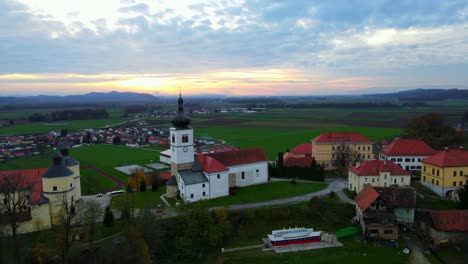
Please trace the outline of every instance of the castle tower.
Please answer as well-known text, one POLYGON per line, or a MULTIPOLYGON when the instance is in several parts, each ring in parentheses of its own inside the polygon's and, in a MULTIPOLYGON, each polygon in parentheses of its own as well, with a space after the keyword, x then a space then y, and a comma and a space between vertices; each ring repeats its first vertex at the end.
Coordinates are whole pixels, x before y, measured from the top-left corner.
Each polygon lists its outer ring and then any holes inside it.
POLYGON ((63 163, 63 156, 57 153, 53 157, 53 164, 47 171, 43 176, 42 182, 43 184, 43 194, 49 201, 49 210, 51 213, 51 224, 57 224, 57 215, 61 208, 61 204, 65 199, 69 205, 75 205, 75 196, 74 192, 75 188, 74 181, 74 172, 66 167, 63 163))
POLYGON ((80 171, 80 163, 74 159, 69 155, 69 147, 65 145, 64 145, 60 148, 60 152, 62 156, 62 164, 64 165, 73 172, 74 186, 75 186, 74 193, 74 197, 75 201, 77 201, 81 199, 81 192, 80 171))
POLYGON ((194 146, 193 129, 189 125, 191 122, 190 118, 184 113, 183 104, 183 100, 180 94, 179 96, 178 103, 178 111, 176 115, 171 122, 174 126, 170 128, 170 138, 171 160, 171 175, 175 176, 177 181, 179 181, 177 172, 181 170, 186 170, 190 169, 194 161, 194 146))

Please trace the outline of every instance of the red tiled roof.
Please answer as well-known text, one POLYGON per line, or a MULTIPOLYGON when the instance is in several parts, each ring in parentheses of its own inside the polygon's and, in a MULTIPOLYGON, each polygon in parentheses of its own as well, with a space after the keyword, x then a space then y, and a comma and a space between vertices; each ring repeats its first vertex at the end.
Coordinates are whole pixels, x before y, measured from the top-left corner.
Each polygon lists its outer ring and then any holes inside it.
POLYGON ((373 188, 371 184, 366 184, 364 187, 355 198, 355 201, 357 205, 358 205, 362 212, 364 212, 379 196, 378 192, 373 188))
POLYGON ((390 144, 384 147, 381 151, 381 153, 387 156, 431 156, 437 152, 428 145, 421 139, 399 139, 394 141, 390 144))
POLYGON ((208 152, 212 153, 215 152, 219 152, 228 151, 237 150, 238 148, 234 146, 226 145, 223 145, 219 146, 215 146, 209 149, 208 152))
POLYGON ((433 224, 436 230, 441 231, 468 231, 468 210, 442 210, 440 211, 430 211, 430 215, 432 219, 433 224))
POLYGON ((427 158, 422 160, 422 162, 442 167, 455 167, 468 166, 468 151, 466 151, 462 149, 448 149, 439 152, 427 158))
POLYGON ((312 143, 304 143, 302 144, 301 144, 292 149, 291 153, 293 153, 295 155, 311 155, 312 151, 312 143))
POLYGON ((285 153, 283 156, 283 166, 286 167, 300 167, 305 168, 310 167, 313 159, 311 156, 297 156, 293 155, 290 153, 285 153))
POLYGON ((383 161, 385 160, 370 160, 361 163, 359 167, 353 166, 349 168, 349 172, 350 171, 358 176, 376 176, 380 175, 380 172, 388 172, 392 175, 410 175, 410 173, 403 169, 401 167, 389 160, 383 161))
POLYGON ((387 204, 389 206, 393 208, 416 208, 416 193, 414 189, 410 187, 396 187, 392 186, 390 187, 373 187, 375 191, 379 193, 380 197, 382 197, 387 204))
POLYGON ((342 142, 346 143, 357 142, 371 142, 368 138, 364 136, 357 132, 325 132, 318 136, 313 139, 313 141, 317 143, 336 142, 342 142))
POLYGON ((228 171, 229 169, 214 158, 210 156, 202 154, 197 154, 197 156, 200 162, 203 171, 208 173, 212 173, 224 171, 228 171))
POLYGON ((19 187, 24 187, 31 186, 32 192, 30 199, 30 203, 32 204, 40 202, 43 189, 42 182, 42 177, 48 169, 46 168, 39 168, 35 169, 16 170, 4 171, 0 171, 0 183, 7 177, 11 176, 18 177, 22 177, 22 181, 19 187))
POLYGON ((159 174, 161 179, 168 180, 170 179, 172 175, 171 176, 171 172, 167 171, 168 172, 162 172, 159 174))
POLYGON ((215 172, 224 171, 228 170, 227 167, 247 164, 267 161, 267 158, 262 148, 252 148, 248 149, 240 149, 222 152, 209 153, 205 154, 196 154, 202 166, 203 171, 208 172, 215 172))

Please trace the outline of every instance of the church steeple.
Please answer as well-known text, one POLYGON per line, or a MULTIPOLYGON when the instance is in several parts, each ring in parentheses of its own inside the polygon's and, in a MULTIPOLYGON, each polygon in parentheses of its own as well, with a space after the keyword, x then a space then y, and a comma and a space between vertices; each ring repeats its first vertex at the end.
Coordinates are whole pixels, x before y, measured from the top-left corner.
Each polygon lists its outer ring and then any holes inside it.
POLYGON ((183 104, 183 100, 180 92, 178 102, 178 111, 176 115, 172 120, 171 122, 175 127, 179 129, 183 129, 188 128, 188 126, 191 122, 190 118, 184 113, 183 104))

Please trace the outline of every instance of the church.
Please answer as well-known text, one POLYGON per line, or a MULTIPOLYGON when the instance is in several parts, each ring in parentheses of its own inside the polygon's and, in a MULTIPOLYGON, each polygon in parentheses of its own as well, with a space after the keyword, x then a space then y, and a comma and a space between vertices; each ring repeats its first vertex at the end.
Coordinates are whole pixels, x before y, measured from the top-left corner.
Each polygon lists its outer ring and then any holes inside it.
POLYGON ((183 104, 183 99, 179 95, 178 104, 178 110, 176 115, 171 122, 174 126, 170 128, 170 149, 171 177, 166 184, 167 188, 166 192, 166 196, 170 198, 180 197, 187 202, 193 202, 205 199, 211 199, 229 195, 229 187, 240 187, 264 183, 268 182, 268 160, 262 148, 238 149, 223 152, 207 153, 194 153, 194 145, 193 128, 189 126, 191 122, 190 118, 184 113, 183 104))
MULTIPOLYGON (((27 233, 51 228, 54 225, 59 223, 59 214, 62 209, 61 204, 66 201, 73 208, 76 202, 81 199, 81 190, 79 162, 75 160, 70 156, 68 147, 63 147, 60 151, 53 156, 52 165, 48 168, 27 169, 23 170, 0 171, 0 185, 11 183, 10 186, 2 186, 10 189, 16 193, 10 197, 18 197, 20 192, 28 194, 28 202, 24 209, 18 214, 18 218, 21 223, 17 232, 20 233, 27 233), (11 179, 17 179, 12 182, 11 179)), ((8 217, 11 217, 7 212, 5 203, 10 202, 3 196, 3 191, 0 195, 0 226, 7 226, 5 230, 7 234, 11 232, 8 223, 8 217)))

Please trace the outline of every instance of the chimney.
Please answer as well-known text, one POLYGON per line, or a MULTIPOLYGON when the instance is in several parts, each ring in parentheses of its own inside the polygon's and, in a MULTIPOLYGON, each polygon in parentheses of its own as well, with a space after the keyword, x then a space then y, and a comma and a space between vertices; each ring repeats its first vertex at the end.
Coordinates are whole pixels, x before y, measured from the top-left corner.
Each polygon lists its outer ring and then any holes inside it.
POLYGON ((385 166, 386 164, 386 160, 384 158, 383 163, 385 166))
POLYGON ((448 147, 444 147, 444 150, 448 150, 448 147))
POLYGON ((356 163, 355 167, 358 168, 360 167, 360 162, 356 162, 356 163))
POLYGON ((464 150, 464 147, 462 146, 458 147, 463 150, 464 150))

